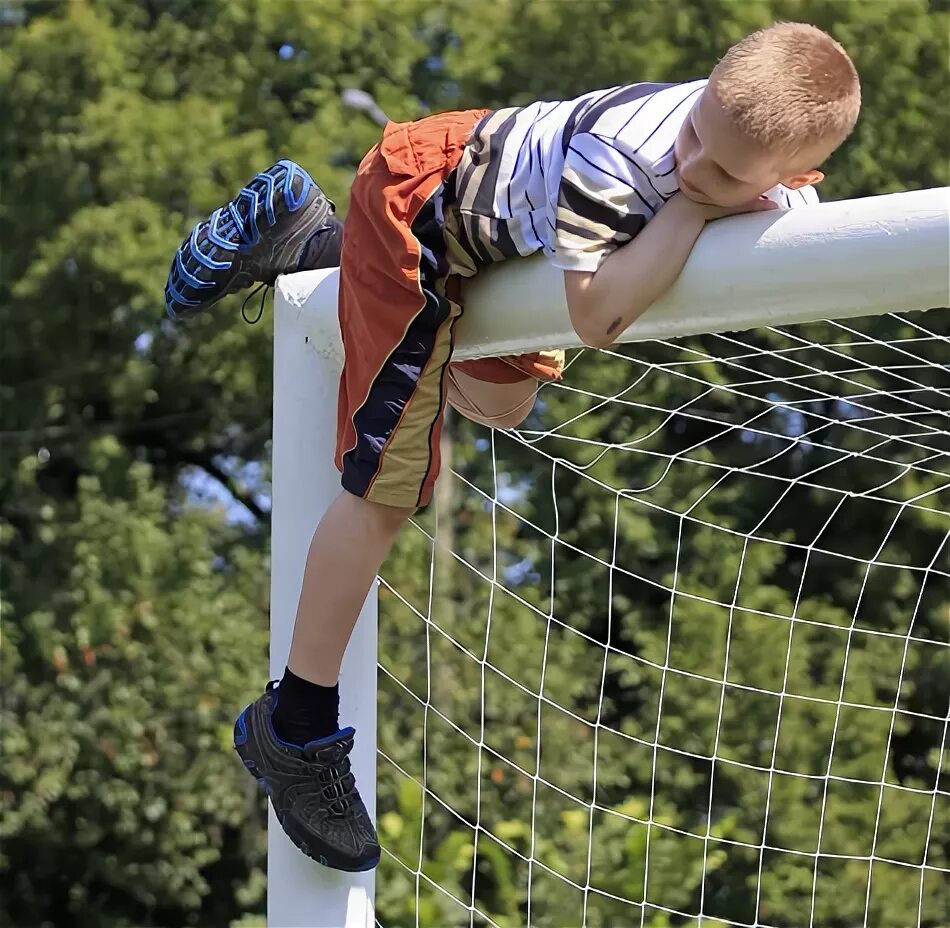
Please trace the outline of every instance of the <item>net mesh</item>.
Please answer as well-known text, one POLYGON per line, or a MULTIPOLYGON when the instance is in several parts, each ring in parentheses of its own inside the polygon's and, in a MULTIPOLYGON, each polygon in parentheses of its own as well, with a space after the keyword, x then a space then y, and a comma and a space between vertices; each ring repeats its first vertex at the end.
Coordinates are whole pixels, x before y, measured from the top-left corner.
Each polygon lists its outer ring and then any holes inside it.
POLYGON ((950 381, 947 312, 937 312, 634 344, 611 352, 577 351, 561 383, 542 387, 535 411, 518 431, 491 431, 455 417, 445 431, 446 468, 434 505, 416 517, 388 561, 380 587, 379 830, 384 852, 377 888, 378 922, 391 926, 849 926, 942 926, 950 922, 950 783, 947 760, 950 446, 950 381))

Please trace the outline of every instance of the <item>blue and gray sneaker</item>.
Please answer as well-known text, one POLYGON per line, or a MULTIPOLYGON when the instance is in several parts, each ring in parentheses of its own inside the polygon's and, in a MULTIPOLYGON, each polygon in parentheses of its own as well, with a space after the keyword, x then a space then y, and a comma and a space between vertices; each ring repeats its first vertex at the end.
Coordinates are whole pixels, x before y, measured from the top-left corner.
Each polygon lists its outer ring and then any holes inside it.
POLYGON ((172 263, 165 289, 165 309, 171 318, 190 316, 214 304, 225 295, 239 291, 259 282, 272 285, 279 274, 297 270, 306 245, 311 238, 324 229, 339 238, 340 223, 332 217, 335 207, 306 171, 293 161, 281 160, 255 177, 230 202, 214 210, 209 218, 197 224, 179 248, 172 263))
POLYGON ((348 756, 353 746, 354 730, 347 727, 328 737, 299 746, 282 740, 273 729, 272 716, 279 692, 276 681, 270 681, 260 698, 245 708, 234 725, 234 745, 245 766, 267 793, 282 827, 290 839, 304 854, 327 867, 349 872, 370 870, 377 865, 381 854, 377 834, 356 786, 348 756))

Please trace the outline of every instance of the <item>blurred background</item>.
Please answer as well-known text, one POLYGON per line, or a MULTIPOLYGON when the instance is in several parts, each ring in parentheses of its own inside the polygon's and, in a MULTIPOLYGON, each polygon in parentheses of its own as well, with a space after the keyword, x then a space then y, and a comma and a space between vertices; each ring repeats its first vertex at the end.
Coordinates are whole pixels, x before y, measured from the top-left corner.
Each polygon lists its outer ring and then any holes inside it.
MULTIPOLYGON (((300 161, 346 213, 348 187, 360 158, 378 139, 380 113, 405 121, 436 111, 560 98, 620 82, 684 80, 706 75, 731 42, 778 19, 809 21, 831 32, 852 54, 863 81, 863 112, 855 134, 826 167, 823 199, 851 198, 950 183, 947 0, 438 0, 35 0, 0 3, 0 408, 0 543, 3 621, 0 792, 0 923, 16 928, 112 928, 261 925, 265 906, 265 805, 230 749, 233 718, 260 691, 267 669, 272 351, 270 312, 257 327, 242 323, 238 296, 184 328, 164 319, 162 288, 173 253, 192 225, 278 157, 300 161)), ((483 840, 473 882, 471 840, 435 818, 420 852, 421 797, 407 780, 380 769, 380 830, 389 854, 380 867, 379 921, 388 926, 469 924, 469 916, 414 879, 421 870, 507 927, 524 923, 525 892, 501 850, 483 840)), ((867 864, 831 873, 817 924, 845 928, 863 923, 867 864)), ((939 772, 939 733, 908 724, 894 762, 903 780, 932 792, 939 772)), ((800 925, 795 901, 811 892, 811 860, 799 871, 791 857, 772 874, 769 921, 800 925)), ((740 862, 719 860, 719 918, 754 921, 757 889, 740 862)), ((896 867, 881 873, 873 926, 910 926, 916 893, 896 867)), ((381 649, 392 643, 393 676, 410 681, 425 647, 384 604, 381 649)), ((380 742, 397 761, 419 722, 383 680, 380 742)), ((395 554, 389 575, 424 600, 429 577, 426 545, 409 538, 395 554)), ((924 656, 914 666, 918 712, 944 714, 940 666, 924 656)), ((895 809, 894 855, 919 862, 923 810, 895 809)), ((666 888, 671 907, 690 910, 700 871, 686 850, 664 851, 684 863, 666 888)), ((642 884, 642 848, 619 832, 601 864, 642 884)), ((457 463, 476 481, 487 434, 456 423, 457 463)), ((430 732, 442 749, 446 792, 473 782, 469 756, 430 732)), ((587 825, 552 810, 551 852, 586 843, 587 825)), ((553 889, 536 888, 535 924, 563 928, 573 923, 553 889)), ((511 585, 533 584, 532 540, 512 529, 511 585)), ((586 698, 581 659, 566 652, 559 703, 571 706, 586 698)), ((622 698, 656 682, 618 672, 611 711, 636 715, 643 701, 622 698)), ((923 519, 893 556, 910 563, 946 526, 923 519)), ((671 809, 692 809, 698 774, 685 768, 671 776, 671 809)), ((927 601, 920 636, 945 636, 946 588, 927 601)), ((873 821, 875 804, 850 796, 841 798, 841 841, 855 821, 873 821)), ((945 884, 928 884, 925 925, 948 925, 945 884)), ((883 615, 905 613, 911 592, 886 582, 875 593, 883 615)), ((633 653, 652 654, 663 631, 645 621, 624 645, 633 653)), ((622 805, 637 777, 611 773, 606 759, 601 773, 622 805)), ((452 675, 453 701, 479 700, 478 680, 452 675)), ((722 832, 752 842, 761 830, 738 814, 722 832)), ((472 603, 462 578, 443 579, 461 613, 472 603)), ((638 522, 639 544, 658 558, 674 556, 638 522)), ((817 722, 803 714, 790 736, 806 749, 817 722)), ((535 755, 510 719, 506 752, 535 755)), ((947 865, 946 822, 931 844, 930 859, 947 865)), ((809 670, 817 687, 829 672, 816 642, 809 670)), ((514 812, 497 832, 527 849, 514 812)), ((526 631, 507 651, 536 649, 544 642, 526 631)), ((654 912, 644 923, 654 927, 694 923, 654 912)), ((500 765, 489 781, 515 790, 515 778, 500 765)), ((755 742, 758 723, 750 708, 744 742, 755 742)), ((755 566, 763 584, 782 564, 755 566)), ((816 594, 834 605, 833 578, 816 594)), ((619 911, 592 925, 625 925, 619 911)), ((584 620, 583 583, 572 612, 584 620)), ((885 656, 867 656, 867 680, 885 656)), ((683 692, 684 706, 703 697, 683 692)))

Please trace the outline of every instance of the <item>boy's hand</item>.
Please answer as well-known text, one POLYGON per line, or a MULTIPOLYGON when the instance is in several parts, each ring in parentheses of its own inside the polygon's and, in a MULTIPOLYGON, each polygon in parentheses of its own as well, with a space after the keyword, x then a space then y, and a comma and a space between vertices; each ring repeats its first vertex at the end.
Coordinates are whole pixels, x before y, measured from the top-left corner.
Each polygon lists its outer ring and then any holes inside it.
POLYGON ((763 196, 754 200, 734 206, 726 207, 703 204, 695 204, 706 221, 710 221, 729 216, 753 212, 766 211, 778 208, 778 204, 763 196))

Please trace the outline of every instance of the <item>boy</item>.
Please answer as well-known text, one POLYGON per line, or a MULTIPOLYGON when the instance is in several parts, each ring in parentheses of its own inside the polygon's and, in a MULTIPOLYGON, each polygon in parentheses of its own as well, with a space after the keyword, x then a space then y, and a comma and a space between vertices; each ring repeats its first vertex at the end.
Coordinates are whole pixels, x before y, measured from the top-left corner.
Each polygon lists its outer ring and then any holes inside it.
POLYGON ((304 853, 340 870, 368 870, 380 859, 376 833, 356 789, 348 758, 354 731, 339 728, 337 680, 343 654, 362 603, 399 530, 416 508, 428 504, 439 467, 439 435, 446 401, 474 420, 513 428, 530 412, 538 382, 560 378, 560 355, 556 353, 452 363, 452 327, 461 313, 459 283, 493 262, 542 251, 562 270, 572 324, 586 345, 611 345, 676 280, 705 222, 728 215, 817 202, 813 188, 824 176, 816 169, 852 132, 860 106, 859 76, 843 48, 816 27, 786 22, 753 34, 729 50, 708 79, 682 84, 633 84, 518 108, 442 114, 408 124, 391 124, 358 169, 344 233, 331 204, 302 168, 284 160, 259 176, 233 201, 196 227, 176 256, 165 292, 170 315, 188 315, 257 280, 272 284, 277 274, 308 268, 341 265, 339 311, 346 359, 340 385, 337 456, 343 489, 318 526, 310 546, 287 669, 235 722, 235 747, 252 773, 264 782, 285 832, 304 853))

